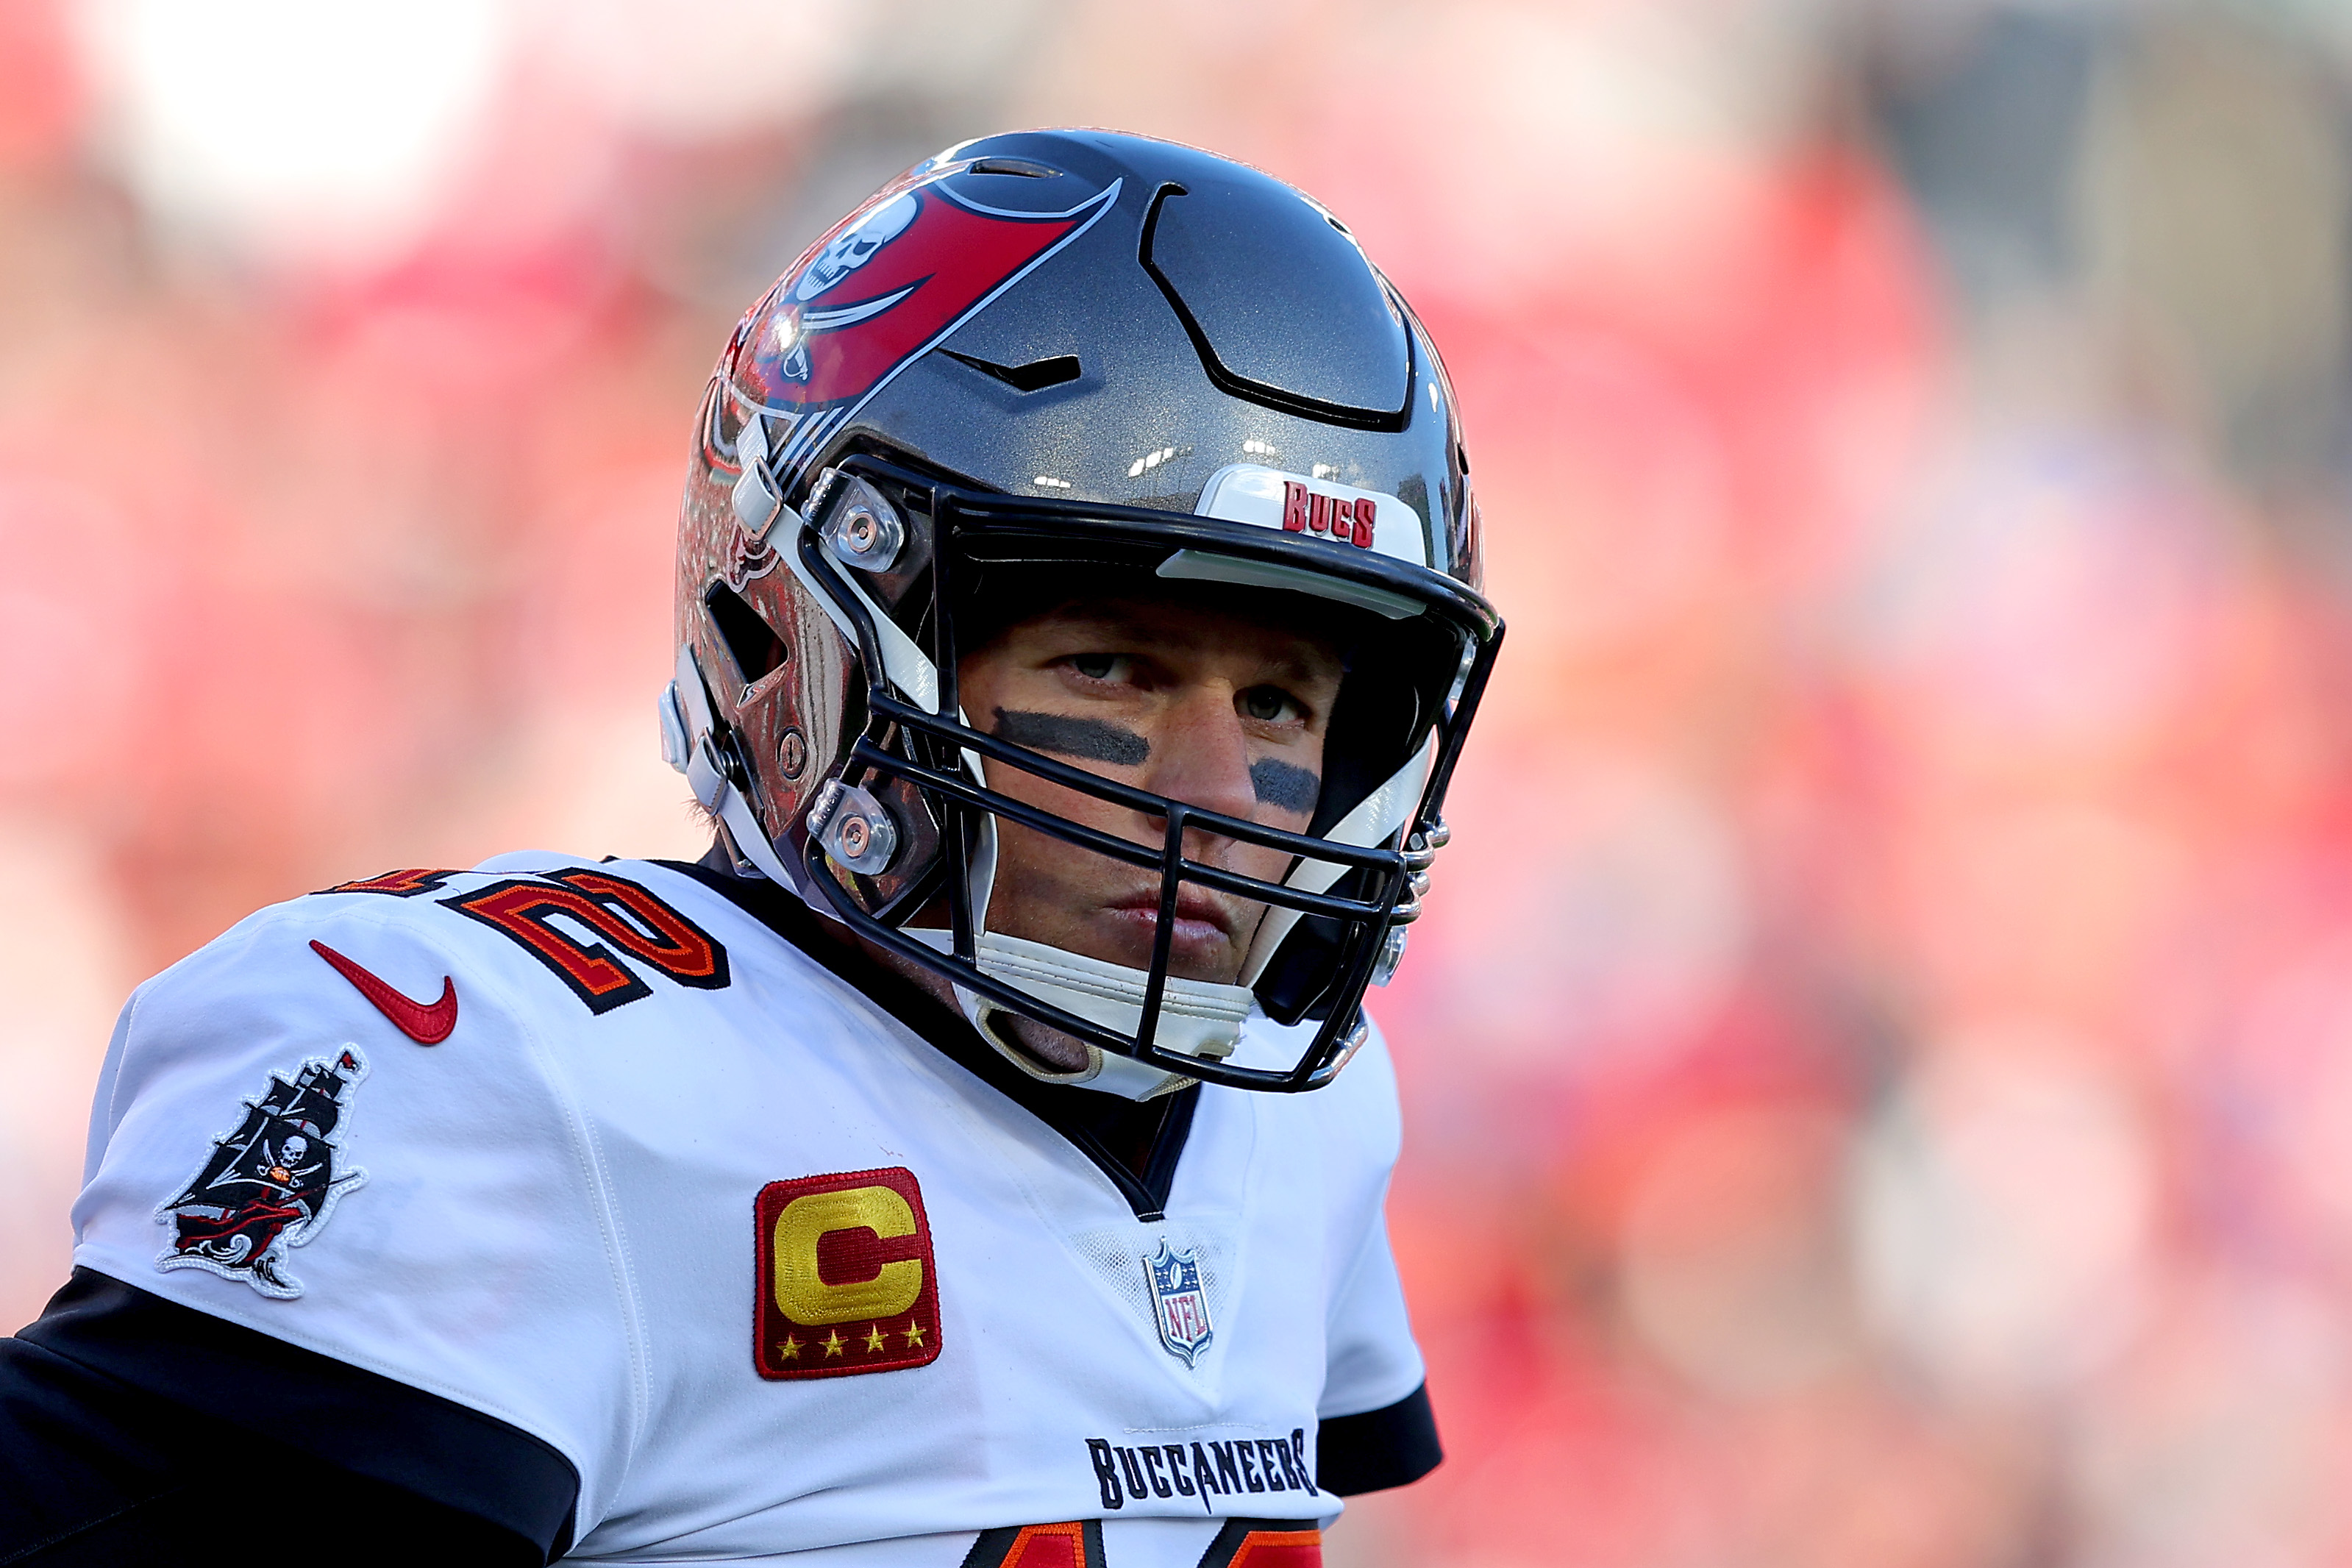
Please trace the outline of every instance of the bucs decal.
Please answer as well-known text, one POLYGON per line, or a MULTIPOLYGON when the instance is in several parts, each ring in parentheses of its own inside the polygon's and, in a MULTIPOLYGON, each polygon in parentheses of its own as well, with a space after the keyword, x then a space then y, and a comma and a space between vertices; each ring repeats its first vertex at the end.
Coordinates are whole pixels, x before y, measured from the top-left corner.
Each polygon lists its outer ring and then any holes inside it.
POLYGON ((737 385, 751 403, 783 413, 857 398, 877 388, 890 373, 1099 216, 1117 195, 1117 184, 1066 212, 1027 214, 977 207, 935 181, 882 194, 819 242, 802 268, 772 294, 736 363, 737 385))
POLYGON ((1319 465, 1315 475, 1286 472, 1253 463, 1237 463, 1217 469, 1203 488, 1198 508, 1200 514, 1279 531, 1307 539, 1330 541, 1417 565, 1428 565, 1421 514, 1396 495, 1346 485, 1324 476, 1319 465))
POLYGON ((1196 1248, 1175 1249, 1162 1237, 1155 1256, 1142 1257, 1157 1331, 1164 1348, 1191 1368, 1214 1338, 1196 1248))
MULTIPOLYGON (((903 191, 873 207, 823 244, 791 288, 768 335, 782 356, 777 364, 783 380, 805 385, 811 379, 810 337, 836 332, 869 320, 904 301, 925 279, 918 279, 854 302, 824 302, 824 296, 856 293, 840 287, 874 258, 881 248, 908 231, 921 208, 921 201, 912 191, 903 191)), ((867 281, 869 287, 886 281, 879 274, 867 281)))
POLYGON ((730 532, 723 574, 729 588, 739 595, 743 595, 752 582, 775 571, 782 563, 782 558, 772 543, 772 536, 764 533, 755 537, 739 522, 730 532))
POLYGON ((285 1271, 288 1249, 314 1241, 342 1196, 366 1182, 364 1170, 339 1167, 342 1153, 339 1129, 348 1115, 352 1092, 369 1069, 355 1047, 334 1057, 307 1059, 289 1077, 273 1072, 260 1097, 246 1101, 246 1115, 234 1130, 216 1137, 210 1154, 179 1194, 159 1207, 155 1218, 172 1228, 171 1242, 155 1260, 160 1270, 195 1267, 247 1284, 265 1297, 289 1300, 303 1294, 302 1284, 285 1271))
POLYGON ((782 445, 770 452, 776 476, 785 479, 872 394, 1005 289, 1090 227, 1118 200, 1119 181, 1062 211, 1022 212, 983 205, 948 183, 967 165, 948 163, 887 188, 823 237, 751 315, 730 353, 729 381, 742 403, 769 416, 782 445))
POLYGON ((903 1167, 813 1176, 769 1184, 755 1200, 754 1364, 761 1377, 774 1380, 826 1377, 919 1367, 935 1360, 940 1352, 939 1291, 930 1235, 916 1176, 903 1167))
POLYGON ((1377 498, 1354 499, 1323 494, 1298 481, 1284 480, 1282 527, 1286 531, 1324 535, 1370 550, 1375 542, 1377 521, 1377 498))

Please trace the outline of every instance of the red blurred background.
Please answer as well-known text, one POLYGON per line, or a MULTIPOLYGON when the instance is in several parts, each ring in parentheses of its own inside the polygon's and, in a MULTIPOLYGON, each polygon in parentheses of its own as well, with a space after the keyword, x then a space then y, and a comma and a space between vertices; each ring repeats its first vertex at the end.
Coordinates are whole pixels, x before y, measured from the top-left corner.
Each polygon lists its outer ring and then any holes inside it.
POLYGON ((682 784, 659 763, 651 700, 668 669, 668 559, 691 411, 733 316, 814 234, 885 176, 954 139, 1024 123, 1104 123, 1203 143, 1293 179, 1343 216, 1430 321, 1460 387, 1510 647, 1458 788, 1432 910, 1381 1009, 1406 1078, 1409 1149, 1390 1208, 1453 1458, 1426 1484, 1357 1504, 1331 1539, 1336 1564, 2191 1568, 2352 1563, 2352 581, 2346 438, 2352 296, 2352 14, 2320 0, 2197 5, 1925 0, 1264 0, 1192 4, 572 0, 0 0, 0 1318, 22 1322, 63 1277, 89 1089, 123 994, 257 905, 393 865, 463 864, 508 848, 688 856, 699 848, 682 784))

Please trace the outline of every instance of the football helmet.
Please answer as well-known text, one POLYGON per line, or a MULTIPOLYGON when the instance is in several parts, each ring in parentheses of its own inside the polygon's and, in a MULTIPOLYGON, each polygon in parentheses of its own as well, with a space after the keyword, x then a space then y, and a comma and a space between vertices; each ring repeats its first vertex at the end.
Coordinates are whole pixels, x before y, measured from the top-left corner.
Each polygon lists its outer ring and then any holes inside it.
POLYGON ((1337 216, 1255 169, 1178 144, 1097 131, 1001 134, 951 148, 895 179, 817 241, 740 321, 708 386, 683 504, 677 578, 677 667, 661 704, 666 752, 714 816, 739 871, 766 876, 880 947, 946 977, 983 1036, 1030 1074, 1140 1098, 1195 1080, 1295 1092, 1328 1083, 1365 1037, 1361 996, 1393 970, 1445 833, 1439 808, 1504 630, 1480 593, 1479 525, 1450 384, 1423 329, 1337 216), (1340 633, 1346 671, 1328 728, 1320 797, 1305 833, 1286 832, 1132 788, 971 724, 958 703, 958 660, 1020 605, 1051 605, 1055 591, 1200 593, 1203 584, 1232 600, 1307 608, 1340 633), (987 919, 1000 818, 1153 873, 1161 889, 1152 963, 1137 969, 990 931, 987 919), (1189 882, 1265 906, 1237 986, 1169 973, 1176 899, 1189 882), (1160 843, 1129 842, 992 790, 989 766, 1017 769, 1165 825, 1160 843), (1185 834, 1220 836, 1289 857, 1281 880, 1246 877, 1187 856, 1185 834), (1002 1012, 1028 1017, 1085 1043, 1085 1068, 1055 1072, 1006 1038, 1002 1012), (1280 1060, 1234 1051, 1254 1009, 1277 1022, 1280 1060))

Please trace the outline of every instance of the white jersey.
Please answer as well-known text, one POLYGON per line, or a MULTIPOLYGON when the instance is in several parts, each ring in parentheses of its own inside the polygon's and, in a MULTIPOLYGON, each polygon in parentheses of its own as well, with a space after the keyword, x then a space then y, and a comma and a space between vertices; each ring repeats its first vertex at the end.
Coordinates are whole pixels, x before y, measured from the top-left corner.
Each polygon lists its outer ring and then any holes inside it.
POLYGON ((980 1061, 950 1056, 823 962, 697 876, 662 864, 507 856, 468 872, 401 873, 266 909, 140 989, 123 1014, 98 1089, 75 1260, 90 1270, 488 1417, 541 1443, 575 1474, 571 1555, 593 1562, 824 1563, 1184 1568, 1205 1563, 1306 1563, 1339 1500, 1315 1483, 1318 1423, 1394 1406, 1423 1384, 1381 1212, 1400 1132, 1391 1069, 1377 1037, 1330 1088, 1297 1096, 1202 1089, 1162 1201, 1044 1121, 980 1061))

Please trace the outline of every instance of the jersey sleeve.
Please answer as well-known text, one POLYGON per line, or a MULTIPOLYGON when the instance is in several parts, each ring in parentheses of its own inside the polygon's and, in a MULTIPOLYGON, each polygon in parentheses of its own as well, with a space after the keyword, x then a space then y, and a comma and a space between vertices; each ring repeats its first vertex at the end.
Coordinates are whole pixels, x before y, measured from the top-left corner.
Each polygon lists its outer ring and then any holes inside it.
POLYGON ((99 1331, 56 1347, 123 1382, 334 1459, 319 1447, 340 1419, 380 1434, 378 1478, 460 1503, 510 1484, 531 1533, 556 1547, 546 1500, 570 1483, 584 1520, 624 1469, 643 1410, 642 1349, 623 1247, 594 1147, 561 1071, 561 1038, 509 994, 459 919, 426 901, 359 894, 313 897, 263 911, 135 993, 116 1035, 93 1107, 87 1183, 74 1211, 77 1269, 133 1289, 99 1331), (426 1044, 454 1005, 446 1037, 426 1044))
POLYGON ((1400 1128, 1393 1073, 1383 1044, 1376 1035, 1339 1080, 1352 1090, 1357 1103, 1346 1108, 1346 1123, 1357 1139, 1353 1152, 1368 1173, 1369 1196, 1357 1215, 1359 1233, 1351 1260, 1341 1273, 1328 1307, 1326 1381, 1318 1409, 1318 1478, 1326 1489, 1345 1495, 1404 1484, 1433 1469, 1442 1458, 1425 1385, 1425 1367, 1412 1332, 1383 1214, 1388 1178, 1398 1152, 1400 1128))
POLYGON ((0 1339, 0 1562, 26 1565, 182 1562, 217 1534, 221 1505, 243 1499, 264 1505, 278 1539, 368 1543, 365 1561, 460 1562, 485 1565, 543 1563, 563 1551, 577 1479, 560 1459, 488 1418, 398 1386, 373 1390, 369 1374, 80 1268, 23 1336, 0 1339), (113 1364, 152 1372, 163 1363, 167 1396, 108 1372, 113 1364), (203 1414, 205 1402, 236 1408, 236 1423, 203 1414), (432 1421, 429 1445, 402 1426, 432 1421))

